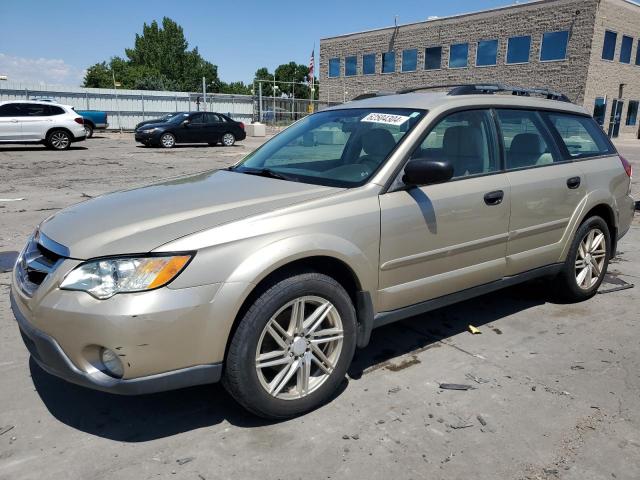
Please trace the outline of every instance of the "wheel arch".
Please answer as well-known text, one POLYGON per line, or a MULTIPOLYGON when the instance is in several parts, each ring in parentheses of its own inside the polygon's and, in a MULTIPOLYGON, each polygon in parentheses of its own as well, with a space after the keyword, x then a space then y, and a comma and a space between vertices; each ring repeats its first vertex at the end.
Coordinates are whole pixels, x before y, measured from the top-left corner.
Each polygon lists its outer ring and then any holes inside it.
POLYGON ((72 142, 75 137, 73 134, 68 128, 60 126, 54 126, 47 130, 46 134, 45 135, 45 140, 48 140, 49 136, 55 131, 63 131, 70 135, 71 140, 72 142))
POLYGON ((607 225, 611 238, 611 257, 614 257, 617 245, 617 228, 616 217, 613 208, 609 205, 605 203, 599 203, 586 212, 583 216, 579 224, 580 226, 588 219, 595 216, 601 217, 607 225))
POLYGON ((88 124, 92 129, 95 129, 96 128, 95 124, 92 120, 85 117, 83 117, 83 120, 84 124, 88 124))

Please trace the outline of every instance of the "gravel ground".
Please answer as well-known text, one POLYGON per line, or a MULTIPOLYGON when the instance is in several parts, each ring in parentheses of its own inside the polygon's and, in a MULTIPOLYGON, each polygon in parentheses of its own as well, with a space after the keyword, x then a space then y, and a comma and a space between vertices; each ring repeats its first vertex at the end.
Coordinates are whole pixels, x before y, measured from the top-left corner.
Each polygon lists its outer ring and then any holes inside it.
MULTIPOLYGON (((144 479, 148 478, 217 479, 227 478, 296 479, 386 478, 402 479, 640 479, 640 335, 640 289, 634 288, 600 295, 576 305, 553 304, 542 281, 525 284, 375 330, 370 347, 358 352, 342 389, 330 404, 301 418, 275 423, 258 420, 236 406, 219 384, 139 397, 118 397, 77 387, 47 375, 29 360, 10 311, 8 296, 9 268, 34 225, 56 210, 104 192, 146 184, 161 178, 227 166, 260 144, 252 138, 232 148, 182 147, 169 151, 137 147, 129 134, 101 134, 67 152, 51 152, 38 147, 0 146, 0 199, 25 198, 14 202, 0 201, 0 336, 0 479, 144 479), (467 391, 440 390, 439 382, 471 384, 474 388, 467 391), (471 335, 466 325, 476 325, 483 334, 471 335)), ((619 257, 610 264, 610 274, 603 288, 640 281, 640 223, 637 216, 631 231, 619 245, 619 257)), ((619 143, 619 147, 640 174, 640 142, 619 143)))

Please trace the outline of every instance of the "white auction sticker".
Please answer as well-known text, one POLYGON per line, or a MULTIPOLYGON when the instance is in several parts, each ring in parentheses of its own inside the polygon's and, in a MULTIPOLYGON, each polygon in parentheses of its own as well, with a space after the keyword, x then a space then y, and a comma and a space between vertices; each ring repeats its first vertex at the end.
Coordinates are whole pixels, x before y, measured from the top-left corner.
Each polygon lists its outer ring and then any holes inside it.
POLYGON ((401 125, 411 118, 407 116, 383 113, 371 113, 361 119, 361 122, 367 122, 384 124, 397 126, 401 125))

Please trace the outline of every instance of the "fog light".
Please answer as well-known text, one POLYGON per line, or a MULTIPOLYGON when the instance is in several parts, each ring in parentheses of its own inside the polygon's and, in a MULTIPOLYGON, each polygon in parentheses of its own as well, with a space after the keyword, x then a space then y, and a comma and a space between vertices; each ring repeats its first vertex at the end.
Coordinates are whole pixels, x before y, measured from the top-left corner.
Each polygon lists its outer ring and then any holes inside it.
POLYGON ((102 348, 100 352, 100 357, 103 368, 103 372, 112 377, 117 378, 122 378, 124 372, 123 365, 120 359, 116 353, 111 350, 106 348, 102 348))

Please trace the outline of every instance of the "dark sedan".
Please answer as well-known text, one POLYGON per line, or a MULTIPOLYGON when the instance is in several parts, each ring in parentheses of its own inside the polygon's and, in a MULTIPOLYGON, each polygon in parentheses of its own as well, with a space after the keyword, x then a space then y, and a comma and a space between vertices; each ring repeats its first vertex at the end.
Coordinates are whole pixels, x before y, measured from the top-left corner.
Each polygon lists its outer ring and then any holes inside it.
POLYGON ((232 146, 235 142, 246 138, 246 134, 244 124, 233 120, 225 115, 212 112, 193 112, 176 115, 164 122, 143 125, 135 131, 135 140, 149 146, 160 146, 164 148, 172 148, 178 143, 206 143, 212 146, 221 143, 225 146, 232 146))

